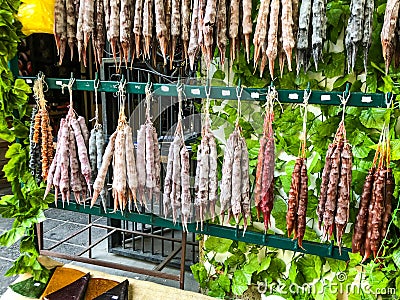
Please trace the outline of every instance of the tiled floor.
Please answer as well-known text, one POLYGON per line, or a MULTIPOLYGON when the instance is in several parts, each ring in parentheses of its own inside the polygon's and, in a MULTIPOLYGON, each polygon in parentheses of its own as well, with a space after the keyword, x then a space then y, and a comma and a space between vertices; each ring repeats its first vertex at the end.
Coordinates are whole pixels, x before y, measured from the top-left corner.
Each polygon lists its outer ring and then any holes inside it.
MULTIPOLYGON (((47 219, 44 223, 44 239, 45 247, 50 247, 73 232, 85 227, 88 221, 88 216, 83 214, 54 209, 50 209, 45 212, 47 219)), ((141 268, 153 269, 155 264, 115 255, 108 252, 108 245, 107 240, 103 240, 100 244, 93 248, 92 254, 94 258, 106 260, 126 264, 131 264, 141 268)), ((12 261, 19 256, 19 245, 16 244, 8 248, 0 247, 0 295, 4 293, 7 287, 15 278, 4 277, 5 272, 11 267, 12 261)), ((118 270, 89 265, 73 262, 75 264, 98 270, 115 275, 117 275, 155 282, 166 285, 176 287, 180 287, 178 282, 136 274, 118 270)), ((87 231, 86 231, 69 240, 69 241, 55 248, 58 252, 76 254, 82 251, 87 245, 87 231)), ((190 272, 186 272, 185 277, 185 290, 198 291, 198 285, 190 272)), ((92 242, 95 241, 107 231, 105 229, 97 228, 92 228, 92 242)), ((9 229, 12 224, 12 220, 0 218, 0 232, 9 229)), ((92 221, 101 224, 106 224, 106 218, 93 217, 92 221)), ((173 274, 179 274, 179 270, 175 269, 167 268, 163 270, 173 274)), ((70 261, 62 261, 67 263, 70 261)))

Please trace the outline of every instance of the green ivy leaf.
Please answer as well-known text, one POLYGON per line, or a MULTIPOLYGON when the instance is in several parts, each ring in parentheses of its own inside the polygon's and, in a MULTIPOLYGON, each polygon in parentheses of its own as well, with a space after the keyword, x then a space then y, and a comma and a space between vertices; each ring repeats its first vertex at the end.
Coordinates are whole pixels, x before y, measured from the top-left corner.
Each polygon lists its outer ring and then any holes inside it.
MULTIPOLYGON (((345 67, 345 58, 343 54, 344 53, 330 53, 330 57, 329 62, 323 70, 326 77, 331 78, 342 75, 345 67)), ((340 15, 342 13, 341 9, 340 11, 340 15)))
POLYGON ((219 285, 224 291, 228 293, 230 292, 231 284, 229 277, 226 275, 223 274, 218 277, 217 281, 219 285))
POLYGON ((396 249, 392 254, 392 258, 394 263, 395 263, 398 268, 400 268, 400 249, 396 249))
POLYGON ((387 287, 389 282, 389 281, 385 274, 381 271, 375 270, 368 276, 368 282, 370 283, 371 287, 371 291, 375 293, 380 290, 387 287))
POLYGON ((283 199, 279 198, 275 200, 274 205, 272 212, 273 217, 274 215, 275 221, 275 227, 284 231, 286 231, 286 217, 287 207, 286 203, 283 199))
MULTIPOLYGON (((318 270, 316 269, 317 267, 315 264, 316 261, 314 260, 313 256, 302 256, 298 261, 298 269, 304 277, 305 281, 308 282, 312 282, 314 279, 319 277, 318 270)), ((319 263, 320 266, 320 260, 318 257, 319 263)))
POLYGON ((271 259, 271 262, 269 268, 267 269, 267 273, 268 271, 270 277, 274 280, 277 280, 281 275, 283 273, 286 271, 286 265, 284 261, 278 258, 275 257, 271 259))
POLYGON ((393 161, 400 160, 400 139, 395 139, 397 140, 391 140, 390 142, 391 158, 393 161))
POLYGON ((360 122, 367 128, 382 130, 385 120, 387 120, 390 115, 390 111, 386 109, 380 108, 369 108, 362 111, 360 117, 360 122))
POLYGON ((205 248, 209 251, 214 251, 218 253, 224 253, 228 251, 233 242, 232 240, 228 239, 215 237, 213 236, 209 236, 205 242, 205 248))
POLYGON ((12 245, 22 238, 26 233, 26 228, 21 226, 22 227, 14 227, 8 231, 4 232, 0 237, 0 245, 4 245, 2 246, 8 247, 12 245))
POLYGON ((14 119, 13 126, 13 131, 14 135, 18 138, 23 139, 27 138, 29 134, 29 130, 28 127, 23 124, 23 123, 16 119, 14 119))
POLYGON ((233 294, 238 295, 242 295, 248 288, 248 286, 251 282, 251 274, 250 277, 242 270, 236 270, 234 273, 232 283, 232 290, 233 294))
POLYGON ((400 295, 400 276, 397 276, 395 282, 396 296, 399 297, 400 295))
POLYGON ((213 77, 213 79, 224 80, 225 78, 225 72, 219 69, 218 70, 214 72, 213 77))
POLYGON ((289 278, 292 283, 296 283, 297 273, 298 275, 297 265, 296 263, 292 263, 289 270, 289 278))
POLYGON ((377 76, 375 72, 369 72, 367 76, 366 77, 366 81, 367 93, 375 93, 377 89, 377 84, 378 84, 377 80, 377 76))
POLYGON ((270 265, 271 261, 271 256, 267 256, 263 258, 260 265, 258 271, 257 269, 257 274, 259 274, 259 273, 268 269, 270 265))
POLYGON ((252 274, 260 269, 260 264, 258 260, 258 256, 257 255, 252 253, 249 257, 249 261, 246 264, 243 269, 244 272, 248 274, 252 274))
POLYGON ((322 285, 324 284, 320 281, 316 282, 316 291, 320 291, 315 295, 315 300, 335 300, 337 299, 338 289, 336 289, 336 292, 334 288, 330 288, 329 285, 330 284, 322 285))
POLYGON ((191 265, 190 267, 195 280, 199 283, 200 287, 205 288, 207 283, 208 276, 207 272, 205 268, 201 263, 196 263, 198 264, 191 265))
POLYGON ((361 263, 362 260, 362 256, 358 253, 354 253, 348 252, 350 260, 349 265, 350 268, 353 268, 357 266, 361 263))
POLYGON ((350 77, 350 76, 348 73, 347 75, 340 77, 337 79, 336 80, 333 85, 333 89, 337 89, 341 87, 346 83, 347 83, 350 77))

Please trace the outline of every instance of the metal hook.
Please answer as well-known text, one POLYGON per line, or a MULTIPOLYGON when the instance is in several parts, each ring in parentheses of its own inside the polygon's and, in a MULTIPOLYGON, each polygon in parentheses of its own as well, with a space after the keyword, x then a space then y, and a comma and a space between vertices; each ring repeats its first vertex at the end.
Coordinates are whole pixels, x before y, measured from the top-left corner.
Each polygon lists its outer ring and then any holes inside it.
MULTIPOLYGON (((176 86, 177 91, 181 91, 184 95, 185 94, 183 90, 183 85, 181 81, 181 77, 179 75, 178 78, 176 86)), ((186 98, 186 95, 185 96, 186 98)))
POLYGON ((238 82, 238 86, 236 88, 236 93, 238 100, 240 100, 242 95, 243 89, 241 85, 241 79, 239 76, 238 82))
POLYGON ((151 81, 151 77, 149 73, 148 74, 148 80, 145 87, 145 91, 146 93, 150 93, 153 85, 151 81))
POLYGON ((385 103, 387 108, 389 108, 391 106, 393 99, 393 94, 390 92, 389 92, 385 94, 385 103))
POLYGON ((344 94, 343 92, 343 97, 346 99, 349 95, 350 97, 350 83, 347 82, 346 84, 346 88, 344 94))
POLYGON ((94 88, 97 90, 99 88, 100 84, 99 75, 98 77, 98 72, 95 72, 94 88))

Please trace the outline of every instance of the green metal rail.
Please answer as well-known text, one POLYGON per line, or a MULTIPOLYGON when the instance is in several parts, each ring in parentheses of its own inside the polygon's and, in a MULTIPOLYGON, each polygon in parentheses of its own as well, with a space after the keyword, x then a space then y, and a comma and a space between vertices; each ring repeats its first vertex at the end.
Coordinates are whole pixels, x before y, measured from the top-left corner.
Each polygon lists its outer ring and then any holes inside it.
MULTIPOLYGON (((248 230, 244 233, 239 227, 231 227, 212 224, 205 222, 203 230, 196 228, 196 223, 192 223, 188 224, 188 231, 191 232, 224 238, 248 243, 276 248, 315 255, 347 261, 349 257, 348 253, 351 252, 351 248, 342 248, 340 254, 338 246, 334 246, 333 241, 330 243, 320 243, 307 241, 303 241, 303 249, 298 246, 297 241, 281 235, 266 234, 248 230)), ((154 214, 147 213, 125 212, 121 213, 120 211, 115 212, 111 209, 107 209, 107 213, 99 206, 92 207, 80 205, 76 203, 64 204, 58 200, 57 207, 65 210, 94 215, 126 221, 141 223, 178 230, 182 230, 182 224, 178 222, 174 224, 171 220, 162 218, 154 214)), ((53 203, 51 207, 56 207, 53 203)))
MULTIPOLYGON (((216 86, 208 87, 204 85, 183 85, 184 93, 188 99, 193 98, 206 98, 206 90, 210 89, 210 99, 237 100, 237 87, 226 87, 216 86)), ((356 92, 350 94, 347 106, 368 107, 386 107, 386 95, 382 93, 369 94, 356 92)), ((310 99, 308 100, 309 104, 328 105, 340 105, 341 102, 339 96, 343 96, 343 92, 331 91, 332 92, 318 91, 312 91, 310 99)), ((302 103, 304 90, 278 90, 279 101, 283 103, 302 103)), ((243 88, 241 100, 251 100, 262 101, 266 100, 267 89, 243 88)), ((153 90, 155 95, 160 96, 177 96, 177 85, 173 84, 153 84, 153 90)), ((76 79, 73 88, 74 90, 87 91, 94 91, 95 80, 84 80, 76 79)), ((126 92, 132 94, 145 94, 146 83, 132 82, 126 82, 126 92)), ((117 92, 119 81, 99 81, 98 92, 117 92)), ((67 85, 70 79, 51 78, 46 78, 49 89, 61 89, 61 85, 67 85)), ((29 85, 33 85, 34 77, 20 77, 25 80, 29 85)))

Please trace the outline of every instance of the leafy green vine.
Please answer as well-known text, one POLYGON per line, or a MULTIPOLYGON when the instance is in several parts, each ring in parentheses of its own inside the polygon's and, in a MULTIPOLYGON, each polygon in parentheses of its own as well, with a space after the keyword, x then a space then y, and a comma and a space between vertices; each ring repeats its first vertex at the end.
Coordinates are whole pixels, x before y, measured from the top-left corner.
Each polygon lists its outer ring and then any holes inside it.
POLYGON ((20 0, 1 1, 0 8, 0 132, 0 138, 11 143, 5 157, 10 160, 3 168, 6 178, 11 184, 13 195, 3 196, 0 201, 0 215, 4 218, 12 218, 14 221, 11 229, 0 236, 0 245, 9 246, 20 241, 20 256, 6 273, 6 277, 24 273, 31 273, 36 280, 46 281, 49 274, 48 270, 43 268, 37 260, 39 254, 36 247, 34 231, 35 224, 44 220, 44 210, 54 198, 50 197, 43 201, 44 189, 37 185, 28 168, 29 152, 28 140, 29 126, 28 95, 32 91, 22 78, 15 80, 8 64, 16 56, 18 43, 23 36, 21 32, 21 25, 15 17, 20 4, 20 0))

